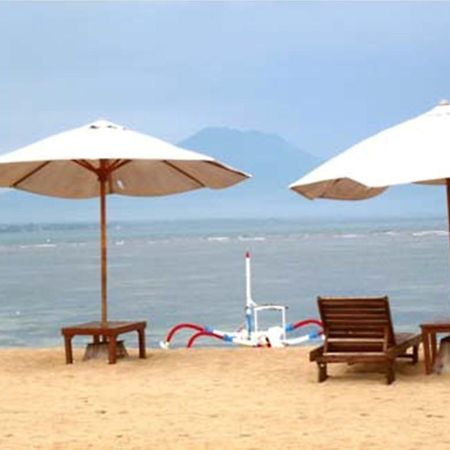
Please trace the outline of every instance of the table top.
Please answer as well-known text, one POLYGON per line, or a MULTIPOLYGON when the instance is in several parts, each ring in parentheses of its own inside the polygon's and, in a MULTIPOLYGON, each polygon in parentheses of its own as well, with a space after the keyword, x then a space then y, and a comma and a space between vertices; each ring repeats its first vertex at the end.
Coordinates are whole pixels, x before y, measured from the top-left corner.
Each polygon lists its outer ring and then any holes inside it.
POLYGON ((450 330, 450 317, 443 317, 443 318, 433 320, 429 320, 431 321, 420 324, 421 329, 422 328, 449 328, 450 330))
POLYGON ((66 331, 74 332, 75 331, 81 331, 90 332, 88 331, 98 332, 99 330, 110 331, 119 331, 122 329, 146 327, 146 321, 138 321, 132 322, 128 321, 108 321, 104 327, 100 321, 93 321, 91 322, 85 323, 64 327, 60 330, 64 333, 66 331))

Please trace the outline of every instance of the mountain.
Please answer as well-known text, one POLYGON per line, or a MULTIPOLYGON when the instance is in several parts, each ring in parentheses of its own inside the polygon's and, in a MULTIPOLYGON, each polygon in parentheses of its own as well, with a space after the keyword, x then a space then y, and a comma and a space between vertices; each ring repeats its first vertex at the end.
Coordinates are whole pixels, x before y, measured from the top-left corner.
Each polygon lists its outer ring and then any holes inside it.
POLYGON ((219 160, 252 175, 251 179, 221 192, 198 192, 198 196, 213 207, 218 201, 224 215, 237 215, 245 217, 273 217, 280 214, 287 215, 283 209, 289 206, 298 205, 298 199, 287 188, 290 183, 320 163, 319 159, 289 143, 278 135, 265 133, 258 131, 243 131, 227 128, 210 127, 202 130, 180 143, 182 147, 210 155, 219 160))
POLYGON ((286 187, 293 179, 310 170, 320 162, 318 158, 294 146, 276 134, 270 134, 257 131, 242 131, 228 128, 210 127, 202 130, 179 143, 182 147, 200 152, 204 152, 213 157, 254 175, 253 182, 259 184, 262 189, 274 186, 286 187))

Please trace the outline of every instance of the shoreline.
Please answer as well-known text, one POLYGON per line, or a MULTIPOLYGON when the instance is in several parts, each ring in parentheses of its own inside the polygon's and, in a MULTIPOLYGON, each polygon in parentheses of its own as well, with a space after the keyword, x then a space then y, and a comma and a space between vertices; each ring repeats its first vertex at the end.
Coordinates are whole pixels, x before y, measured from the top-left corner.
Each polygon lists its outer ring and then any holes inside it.
POLYGON ((147 360, 139 360, 135 349, 129 348, 130 357, 114 366, 98 360, 81 363, 83 349, 74 349, 75 364, 66 366, 62 347, 34 349, 22 348, 0 349, 0 388, 2 393, 0 407, 0 447, 7 449, 37 448, 42 449, 160 449, 234 448, 239 449, 284 448, 344 449, 353 448, 450 448, 450 432, 445 428, 450 416, 447 405, 450 394, 450 375, 424 376, 422 356, 417 367, 401 360, 397 364, 397 381, 390 386, 386 385, 382 372, 377 373, 364 366, 332 365, 329 370, 331 377, 324 383, 317 383, 316 365, 308 361, 308 347, 275 349, 223 348, 203 348, 164 350, 149 348, 147 360))

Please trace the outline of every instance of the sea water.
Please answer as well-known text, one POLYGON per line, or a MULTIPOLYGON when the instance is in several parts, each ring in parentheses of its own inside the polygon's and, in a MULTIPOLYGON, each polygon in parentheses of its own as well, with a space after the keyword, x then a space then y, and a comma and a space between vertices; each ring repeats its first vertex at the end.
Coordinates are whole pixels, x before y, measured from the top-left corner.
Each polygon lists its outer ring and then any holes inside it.
MULTIPOLYGON (((395 323, 399 329, 416 329, 421 322, 444 315, 450 316, 450 278, 448 237, 444 219, 311 222, 301 220, 256 220, 184 221, 145 223, 113 223, 108 227, 108 300, 110 320, 147 320, 149 346, 157 346, 172 326, 181 322, 191 322, 232 332, 244 322, 245 288, 244 254, 248 249, 252 254, 252 277, 253 299, 258 303, 274 303, 288 306, 288 323, 318 315, 316 301, 318 295, 366 296, 389 295, 395 323)), ((6 225, 0 227, 0 347, 25 346, 36 347, 61 345, 60 327, 100 319, 100 269, 98 224, 66 224, 61 225, 6 225)), ((176 346, 184 345, 189 335, 182 332, 175 341, 176 346)), ((198 345, 218 345, 216 341, 198 340, 198 345)), ((134 335, 126 339, 134 346, 134 335)))

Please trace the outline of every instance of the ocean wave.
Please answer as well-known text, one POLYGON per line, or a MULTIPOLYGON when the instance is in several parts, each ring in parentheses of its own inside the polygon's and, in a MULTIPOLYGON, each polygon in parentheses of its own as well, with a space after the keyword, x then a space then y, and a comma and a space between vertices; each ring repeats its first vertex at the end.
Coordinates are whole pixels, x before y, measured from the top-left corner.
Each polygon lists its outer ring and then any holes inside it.
POLYGON ((225 242, 230 241, 230 238, 225 236, 220 236, 218 237, 209 237, 208 236, 207 241, 216 242, 225 242))
POLYGON ((442 230, 426 230, 422 231, 413 232, 412 235, 412 236, 416 237, 433 236, 448 236, 448 231, 442 230))
POLYGON ((238 240, 241 241, 264 241, 267 239, 264 237, 258 236, 254 237, 242 236, 238 236, 238 240))
POLYGON ((23 249, 36 248, 53 248, 57 247, 57 244, 51 243, 43 243, 39 244, 35 244, 23 245, 25 244, 19 245, 19 248, 23 249))
POLYGON ((347 234, 336 234, 332 236, 335 238, 348 239, 352 239, 362 237, 362 235, 360 234, 349 233, 347 234))
POLYGON ((381 235, 390 236, 398 236, 400 233, 396 231, 388 230, 389 231, 385 231, 380 233, 381 235))

